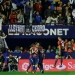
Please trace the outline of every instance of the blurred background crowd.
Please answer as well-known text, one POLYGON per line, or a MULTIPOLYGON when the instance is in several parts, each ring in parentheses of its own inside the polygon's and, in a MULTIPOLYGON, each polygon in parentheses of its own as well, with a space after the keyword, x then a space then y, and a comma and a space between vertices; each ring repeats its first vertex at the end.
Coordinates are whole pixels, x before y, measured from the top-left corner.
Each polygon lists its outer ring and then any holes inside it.
POLYGON ((57 25, 57 23, 61 25, 65 24, 66 25, 74 25, 75 23, 75 18, 73 18, 72 13, 73 9, 75 9, 74 6, 71 5, 69 1, 67 4, 65 4, 61 1, 63 0, 1 0, 0 5, 0 17, 2 16, 3 21, 4 25, 7 24, 13 23, 26 24, 32 24, 30 23, 37 24, 43 24, 48 23, 46 24, 50 23, 49 24, 51 23, 51 25, 57 25))

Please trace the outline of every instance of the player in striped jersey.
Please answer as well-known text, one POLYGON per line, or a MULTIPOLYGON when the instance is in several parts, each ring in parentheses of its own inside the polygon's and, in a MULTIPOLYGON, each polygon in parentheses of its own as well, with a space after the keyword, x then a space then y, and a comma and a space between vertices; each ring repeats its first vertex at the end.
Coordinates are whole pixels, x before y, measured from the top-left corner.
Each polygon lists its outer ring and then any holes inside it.
POLYGON ((38 49, 38 53, 39 61, 38 66, 39 68, 41 73, 44 73, 43 66, 43 59, 45 56, 42 46, 41 47, 39 42, 36 42, 35 44, 38 49))
POLYGON ((37 69, 39 60, 38 57, 38 48, 36 46, 32 46, 34 47, 30 47, 32 48, 30 49, 32 53, 32 57, 33 63, 32 67, 33 67, 32 73, 35 73, 37 69))
POLYGON ((31 44, 29 52, 30 55, 29 60, 29 65, 27 69, 26 73, 28 73, 28 71, 30 68, 31 66, 32 68, 32 70, 33 72, 33 68, 32 65, 33 67, 33 58, 32 47, 34 47, 34 44, 31 44))

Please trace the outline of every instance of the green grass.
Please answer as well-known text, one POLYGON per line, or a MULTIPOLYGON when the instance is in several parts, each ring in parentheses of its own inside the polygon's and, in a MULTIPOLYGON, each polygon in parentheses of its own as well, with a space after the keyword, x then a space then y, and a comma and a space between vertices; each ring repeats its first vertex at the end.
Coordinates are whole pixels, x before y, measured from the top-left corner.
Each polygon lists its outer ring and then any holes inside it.
POLYGON ((35 74, 30 73, 26 74, 25 72, 0 72, 0 75, 75 75, 75 72, 46 72, 43 74, 42 74, 38 72, 35 74))

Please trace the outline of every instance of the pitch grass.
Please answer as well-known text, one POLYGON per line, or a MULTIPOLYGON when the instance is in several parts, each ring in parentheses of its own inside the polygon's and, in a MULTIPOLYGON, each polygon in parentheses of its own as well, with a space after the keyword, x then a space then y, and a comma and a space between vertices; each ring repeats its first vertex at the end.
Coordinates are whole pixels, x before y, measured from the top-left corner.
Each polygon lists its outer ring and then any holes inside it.
POLYGON ((25 72, 0 72, 0 75, 75 75, 75 72, 46 72, 43 74, 42 74, 38 72, 34 74, 30 73, 26 74, 25 72))

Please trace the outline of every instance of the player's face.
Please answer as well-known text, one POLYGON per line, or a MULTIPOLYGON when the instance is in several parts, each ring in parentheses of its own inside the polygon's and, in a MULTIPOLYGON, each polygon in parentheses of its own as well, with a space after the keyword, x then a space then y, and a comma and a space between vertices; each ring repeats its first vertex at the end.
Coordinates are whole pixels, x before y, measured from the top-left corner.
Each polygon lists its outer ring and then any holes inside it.
POLYGON ((68 43, 69 44, 71 44, 70 40, 68 43))
POLYGON ((74 39, 72 39, 71 42, 74 43, 74 39))
POLYGON ((67 38, 66 40, 65 38, 65 42, 68 42, 67 38))
POLYGON ((9 57, 11 58, 12 56, 10 53, 9 57))

